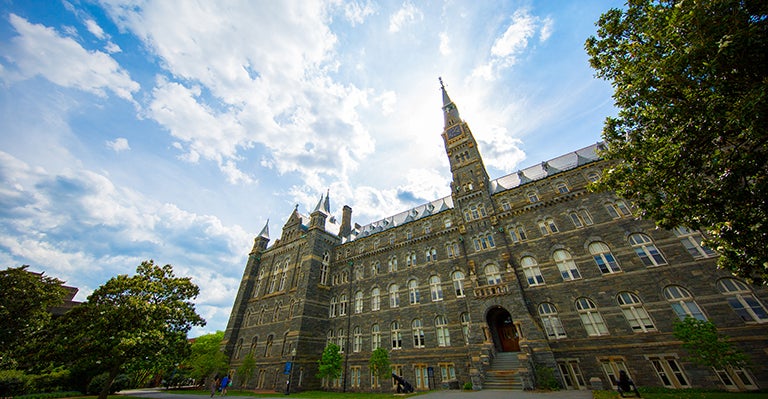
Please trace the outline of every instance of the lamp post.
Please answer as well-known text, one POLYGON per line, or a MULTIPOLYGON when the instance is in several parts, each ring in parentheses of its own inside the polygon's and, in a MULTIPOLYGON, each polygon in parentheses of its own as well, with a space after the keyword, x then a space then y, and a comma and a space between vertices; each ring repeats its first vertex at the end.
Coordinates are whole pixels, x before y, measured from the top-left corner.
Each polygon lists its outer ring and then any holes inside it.
POLYGON ((290 353, 291 357, 290 367, 288 371, 288 378, 286 384, 285 396, 290 394, 290 385, 291 383, 294 366, 294 362, 296 354, 296 348, 293 348, 290 353))

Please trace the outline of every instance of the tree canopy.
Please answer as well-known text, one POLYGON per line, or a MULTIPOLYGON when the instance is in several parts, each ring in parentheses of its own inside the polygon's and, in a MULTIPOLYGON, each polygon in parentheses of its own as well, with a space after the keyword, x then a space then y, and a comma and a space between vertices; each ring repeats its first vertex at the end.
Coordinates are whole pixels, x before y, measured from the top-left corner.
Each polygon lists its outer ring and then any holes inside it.
POLYGON ((342 359, 339 346, 333 343, 329 343, 324 349, 321 358, 318 362, 318 370, 317 377, 331 379, 337 378, 341 375, 342 367, 342 359))
POLYGON ((383 380, 384 379, 389 377, 391 373, 391 366, 388 352, 380 347, 375 349, 372 353, 369 361, 369 365, 371 369, 375 371, 377 377, 383 380))
POLYGON ((50 308, 62 303, 65 293, 61 280, 38 273, 28 272, 28 264, 14 268, 9 268, 0 272, 0 320, 3 320, 3 326, 0 330, 0 369, 7 368, 12 368, 18 363, 14 358, 19 347, 27 342, 30 337, 42 329, 47 324, 51 317, 50 308))
POLYGON ((634 202, 642 213, 666 228, 680 226, 703 230, 708 237, 708 245, 722 254, 718 264, 756 284, 768 281, 768 142, 768 2, 761 0, 732 0, 710 1, 684 0, 630 0, 624 9, 611 9, 599 18, 597 36, 589 37, 585 46, 597 76, 612 82, 618 115, 607 119, 603 132, 606 148, 602 157, 615 161, 604 173, 601 185, 634 202))
POLYGON ((190 351, 186 333, 195 325, 201 326, 206 323, 196 312, 192 301, 198 294, 200 289, 187 278, 175 277, 171 265, 157 266, 150 260, 139 265, 134 276, 120 275, 112 278, 93 292, 83 304, 76 307, 62 317, 54 344, 74 365, 109 373, 108 382, 98 397, 105 399, 112 381, 123 370, 135 364, 144 365, 151 362, 161 369, 170 368, 184 360, 190 351))
POLYGON ((712 322, 700 320, 690 317, 674 323, 673 330, 674 336, 683 342, 683 346, 689 353, 689 360, 701 365, 718 369, 724 369, 728 366, 737 367, 741 367, 747 364, 747 358, 744 353, 736 349, 727 339, 727 337, 719 335, 716 327, 712 322))
POLYGON ((210 376, 217 374, 224 374, 227 369, 227 361, 226 357, 220 348, 224 335, 224 331, 217 331, 216 333, 208 334, 197 337, 191 345, 191 353, 185 364, 191 369, 190 376, 198 382, 210 376))

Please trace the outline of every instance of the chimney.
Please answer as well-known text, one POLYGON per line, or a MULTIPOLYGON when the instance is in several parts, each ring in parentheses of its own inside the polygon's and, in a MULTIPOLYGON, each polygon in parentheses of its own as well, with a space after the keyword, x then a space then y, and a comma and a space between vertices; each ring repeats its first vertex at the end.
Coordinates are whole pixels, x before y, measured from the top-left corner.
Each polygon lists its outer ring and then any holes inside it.
POLYGON ((340 237, 344 237, 348 236, 351 232, 351 224, 352 208, 345 204, 342 211, 342 219, 339 234, 340 237))

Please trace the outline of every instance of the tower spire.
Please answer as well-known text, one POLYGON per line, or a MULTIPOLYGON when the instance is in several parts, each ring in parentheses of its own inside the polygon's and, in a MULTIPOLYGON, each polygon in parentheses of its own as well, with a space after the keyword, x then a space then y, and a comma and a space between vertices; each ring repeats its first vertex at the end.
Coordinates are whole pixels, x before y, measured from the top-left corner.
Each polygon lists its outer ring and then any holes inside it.
POLYGON ((444 120, 444 127, 447 128, 451 126, 460 122, 461 120, 458 110, 456 106, 450 98, 444 85, 443 81, 441 77, 439 77, 439 81, 441 86, 442 98, 443 102, 444 120))

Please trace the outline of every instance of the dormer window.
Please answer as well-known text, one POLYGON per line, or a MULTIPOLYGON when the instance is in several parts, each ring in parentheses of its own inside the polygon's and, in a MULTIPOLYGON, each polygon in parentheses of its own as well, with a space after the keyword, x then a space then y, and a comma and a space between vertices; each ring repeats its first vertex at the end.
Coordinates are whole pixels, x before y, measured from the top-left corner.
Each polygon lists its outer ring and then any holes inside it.
POLYGON ((569 192, 569 189, 566 183, 562 182, 558 182, 555 186, 556 189, 559 194, 564 194, 569 192))
POLYGON ((533 191, 530 191, 526 193, 526 195, 530 203, 535 203, 539 201, 539 199, 537 193, 533 191))

